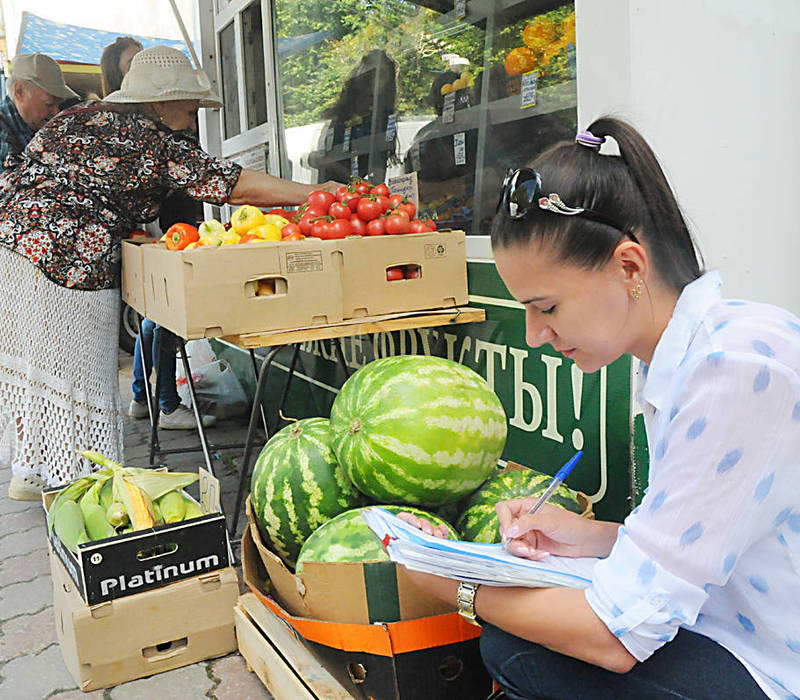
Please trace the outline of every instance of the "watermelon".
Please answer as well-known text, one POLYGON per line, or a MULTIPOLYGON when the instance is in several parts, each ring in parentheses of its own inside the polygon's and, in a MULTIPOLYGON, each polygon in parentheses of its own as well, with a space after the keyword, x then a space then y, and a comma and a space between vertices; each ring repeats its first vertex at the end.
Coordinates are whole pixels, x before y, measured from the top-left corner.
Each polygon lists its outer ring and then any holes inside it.
MULTIPOLYGON (((296 573, 301 573, 305 561, 322 562, 361 562, 388 561, 389 557, 378 538, 367 525, 361 514, 366 508, 357 508, 341 514, 322 525, 306 540, 297 559, 296 573)), ((457 539, 458 535, 450 524, 433 514, 419 509, 407 506, 382 505, 392 513, 408 512, 427 519, 435 525, 445 525, 452 539, 457 539)))
POLYGON ((341 513, 365 503, 365 499, 355 488, 337 461, 330 445, 331 436, 329 421, 323 418, 308 418, 296 422, 278 431, 266 444, 259 455, 251 479, 251 506, 263 540, 288 566, 293 566, 302 545, 308 536, 321 525, 341 513))
POLYGON ((334 402, 331 412, 332 446, 340 462, 357 488, 376 501, 435 507, 458 500, 481 485, 495 468, 504 446, 507 430, 506 416, 500 400, 476 372, 458 363, 438 357, 418 356, 396 356, 373 361, 355 372, 344 384, 334 402))
MULTIPOLYGON (((495 505, 501 501, 517 498, 536 496, 542 493, 552 481, 552 476, 530 469, 502 471, 493 476, 471 496, 465 502, 464 508, 456 524, 463 540, 490 543, 497 543, 501 541, 499 530, 499 520, 495 511, 495 505)), ((547 502, 580 514, 582 509, 575 495, 562 484, 554 493, 547 502)))

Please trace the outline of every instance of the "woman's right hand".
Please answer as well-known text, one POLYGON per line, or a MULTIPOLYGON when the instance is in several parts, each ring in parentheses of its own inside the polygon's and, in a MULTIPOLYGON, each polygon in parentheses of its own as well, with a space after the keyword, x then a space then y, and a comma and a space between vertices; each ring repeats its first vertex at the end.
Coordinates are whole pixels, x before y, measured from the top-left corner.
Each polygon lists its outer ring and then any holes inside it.
POLYGON ((509 551, 516 556, 532 559, 541 559, 550 554, 570 557, 593 556, 606 556, 610 550, 616 535, 617 524, 612 524, 612 528, 606 527, 606 523, 590 520, 577 514, 546 503, 534 516, 527 514, 538 498, 522 498, 500 502, 495 506, 500 522, 500 531, 509 551))

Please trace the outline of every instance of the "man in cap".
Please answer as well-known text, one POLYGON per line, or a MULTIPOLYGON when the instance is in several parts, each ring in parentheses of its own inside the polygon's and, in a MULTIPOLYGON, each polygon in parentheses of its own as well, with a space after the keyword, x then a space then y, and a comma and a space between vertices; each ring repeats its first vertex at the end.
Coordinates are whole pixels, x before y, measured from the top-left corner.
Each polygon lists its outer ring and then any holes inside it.
POLYGON ((79 96, 65 84, 61 69, 57 62, 50 57, 40 53, 18 55, 13 59, 10 77, 6 84, 7 95, 0 105, 0 173, 5 170, 5 160, 8 155, 22 152, 35 133, 52 117, 58 113, 60 104, 67 99, 79 96))

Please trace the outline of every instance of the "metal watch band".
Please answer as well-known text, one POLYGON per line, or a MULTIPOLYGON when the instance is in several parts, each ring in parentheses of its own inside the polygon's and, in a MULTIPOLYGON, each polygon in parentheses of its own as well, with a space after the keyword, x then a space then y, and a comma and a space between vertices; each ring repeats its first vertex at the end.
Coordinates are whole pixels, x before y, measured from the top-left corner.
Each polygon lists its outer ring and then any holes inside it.
POLYGON ((471 583, 461 582, 458 589, 457 596, 457 608, 459 614, 472 624, 478 625, 477 617, 474 606, 474 599, 479 586, 471 583))

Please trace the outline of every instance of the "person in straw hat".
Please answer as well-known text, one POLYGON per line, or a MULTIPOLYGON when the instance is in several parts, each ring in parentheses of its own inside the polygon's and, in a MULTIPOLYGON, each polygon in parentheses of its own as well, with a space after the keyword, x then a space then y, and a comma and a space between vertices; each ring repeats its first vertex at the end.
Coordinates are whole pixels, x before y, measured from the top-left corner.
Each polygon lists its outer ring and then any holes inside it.
POLYGON ((38 129, 59 111, 59 105, 68 99, 79 96, 65 84, 61 69, 57 62, 50 57, 40 53, 18 55, 13 59, 9 79, 6 84, 7 95, 0 104, 0 173, 5 169, 4 163, 8 154, 17 154, 22 151, 38 129))
POLYGON ((117 461, 122 461, 122 413, 115 346, 118 335, 121 238, 130 233, 138 222, 156 219, 164 196, 175 189, 212 205, 251 203, 260 206, 301 203, 313 189, 334 190, 339 184, 307 185, 245 169, 233 162, 213 157, 201 150, 194 133, 198 108, 222 106, 203 71, 194 68, 183 52, 157 45, 136 54, 120 88, 101 102, 90 102, 57 114, 32 138, 15 167, 0 177, 0 462, 11 466, 10 498, 35 499, 43 486, 61 484, 90 471, 90 465, 76 456, 76 448, 92 448, 117 461))

